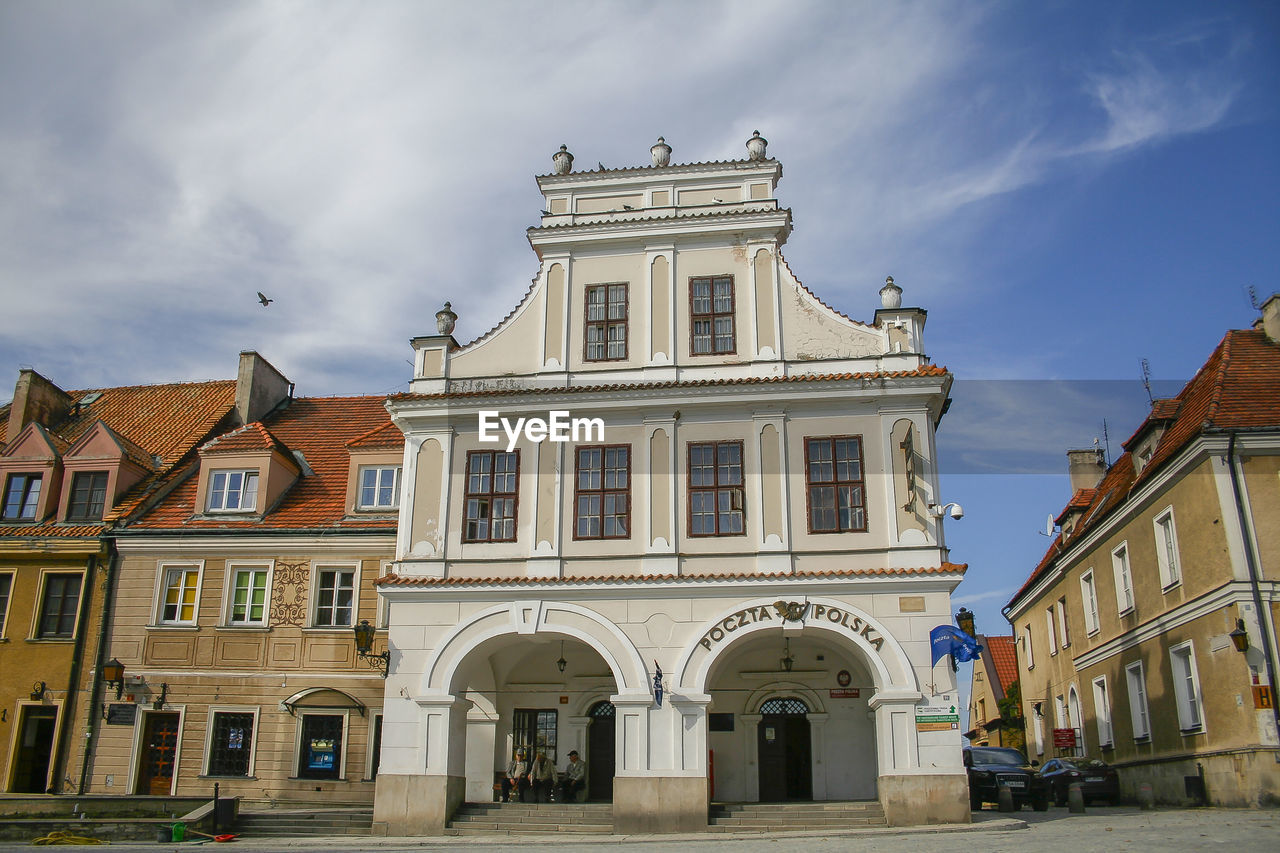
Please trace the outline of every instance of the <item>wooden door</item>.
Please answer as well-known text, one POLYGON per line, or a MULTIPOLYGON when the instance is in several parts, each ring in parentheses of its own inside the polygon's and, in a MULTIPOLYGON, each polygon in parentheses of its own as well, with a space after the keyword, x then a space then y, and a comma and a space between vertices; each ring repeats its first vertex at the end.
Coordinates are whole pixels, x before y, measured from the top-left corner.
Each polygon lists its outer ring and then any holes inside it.
POLYGON ((53 707, 37 706, 23 707, 18 737, 18 744, 14 754, 14 769, 12 777, 12 791, 18 793, 46 793, 49 771, 56 729, 57 709, 53 707))
POLYGON ((590 710, 591 721, 588 734, 587 775, 587 798, 591 801, 612 801, 612 789, 615 770, 615 708, 610 702, 601 702, 590 710))
POLYGON ((175 712, 151 712, 145 714, 136 790, 137 794, 166 796, 171 794, 176 759, 179 721, 179 714, 175 712))
POLYGON ((810 729, 806 716, 802 713, 783 713, 779 714, 764 714, 758 726, 759 802, 775 802, 812 799, 812 771, 810 729))

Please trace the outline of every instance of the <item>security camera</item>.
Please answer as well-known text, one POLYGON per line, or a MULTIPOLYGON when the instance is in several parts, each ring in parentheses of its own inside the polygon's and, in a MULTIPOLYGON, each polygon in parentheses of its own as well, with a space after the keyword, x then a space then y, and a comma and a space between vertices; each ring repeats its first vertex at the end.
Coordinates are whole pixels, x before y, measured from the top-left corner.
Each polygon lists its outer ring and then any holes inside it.
POLYGON ((941 519, 945 515, 949 514, 951 518, 958 520, 964 517, 964 513, 962 507, 958 504, 953 502, 944 505, 930 504, 928 510, 933 517, 941 519))
POLYGON ((961 506, 953 503, 950 509, 950 517, 956 520, 962 519, 964 516, 964 512, 961 506))

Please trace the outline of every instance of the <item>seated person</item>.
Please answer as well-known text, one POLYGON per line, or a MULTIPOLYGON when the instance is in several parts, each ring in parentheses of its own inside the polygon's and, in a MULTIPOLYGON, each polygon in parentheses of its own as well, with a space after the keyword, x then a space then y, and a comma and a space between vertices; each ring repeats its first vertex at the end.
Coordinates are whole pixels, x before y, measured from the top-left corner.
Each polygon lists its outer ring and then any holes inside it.
POLYGON ((511 793, 515 790, 521 802, 526 801, 529 784, 529 764, 526 759, 525 749, 520 748, 509 763, 506 770, 506 774, 502 780, 502 802, 511 802, 511 793))
POLYGON ((569 752, 568 763, 565 768, 563 779, 560 784, 562 802, 574 802, 578 792, 584 788, 586 771, 585 762, 580 760, 578 751, 574 750, 569 752))

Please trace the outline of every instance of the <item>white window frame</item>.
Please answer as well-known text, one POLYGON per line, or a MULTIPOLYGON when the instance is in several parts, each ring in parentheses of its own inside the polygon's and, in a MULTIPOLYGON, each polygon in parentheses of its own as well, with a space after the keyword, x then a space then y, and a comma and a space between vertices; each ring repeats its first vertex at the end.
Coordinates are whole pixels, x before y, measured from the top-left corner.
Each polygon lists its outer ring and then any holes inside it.
POLYGON ((1057 639, 1057 629, 1054 606, 1046 609, 1045 614, 1050 656, 1056 656, 1059 649, 1057 639))
POLYGON ((1055 697, 1055 716, 1056 728, 1066 728, 1070 722, 1066 703, 1064 695, 1060 694, 1055 697))
POLYGON ((237 628, 264 628, 270 625, 272 592, 274 576, 274 560, 267 561, 228 561, 224 586, 223 615, 222 627, 237 628), (263 617, 261 621, 233 621, 235 586, 237 575, 246 571, 266 571, 266 590, 263 617))
POLYGON ((389 510, 398 509, 401 484, 402 465, 385 464, 379 465, 360 465, 357 470, 356 491, 356 505, 358 510, 367 511, 389 510), (393 480, 392 485, 391 502, 386 504, 377 502, 377 494, 380 490, 383 474, 390 472, 393 480), (375 503, 364 503, 364 480, 366 472, 378 472, 375 477, 375 503))
POLYGON ((1035 750, 1037 755, 1044 755, 1045 750, 1044 745, 1045 742, 1043 720, 1041 713, 1037 713, 1033 705, 1029 710, 1031 718, 1033 722, 1033 730, 1035 750))
MULTIPOLYGON (((391 601, 386 596, 378 595, 375 590, 376 601, 375 618, 375 628, 381 630, 389 629, 391 601)), ((393 565, 392 561, 382 561, 380 568, 380 576, 385 576, 391 573, 393 565)))
POLYGON ((213 734, 215 729, 214 722, 215 715, 221 713, 251 714, 253 718, 253 730, 250 746, 248 768, 245 776, 219 776, 214 778, 224 779, 253 779, 255 775, 255 764, 260 732, 260 706, 253 706, 210 705, 208 709, 201 775, 209 778, 213 734))
POLYGON ((1166 592, 1180 584, 1182 576, 1176 528, 1173 507, 1169 506, 1154 517, 1153 522, 1157 559, 1161 581, 1162 591, 1166 592))
POLYGON ((206 498, 206 513, 251 513, 256 511, 261 477, 258 469, 219 469, 210 472, 206 498), (235 493, 237 506, 227 507, 227 497, 233 493, 225 486, 221 493, 220 505, 214 505, 219 492, 215 485, 219 477, 227 478, 237 474, 241 475, 240 487, 235 493), (253 501, 251 505, 245 506, 244 497, 247 491, 246 486, 251 477, 253 481, 253 501))
MULTIPOLYGON (((152 622, 152 626, 171 627, 194 627, 198 625, 203 579, 204 561, 176 561, 158 563, 155 601, 152 622), (180 618, 166 619, 164 615, 168 589, 168 578, 171 572, 194 572, 196 577, 195 594, 191 620, 184 620, 180 618)), ((179 601, 177 614, 181 614, 181 601, 179 601)))
POLYGON ((1117 615, 1127 615, 1135 610, 1135 601, 1133 591, 1131 569, 1127 540, 1120 543, 1112 552, 1112 559, 1117 599, 1117 615))
POLYGON ((1066 608, 1066 600, 1065 595, 1057 600, 1054 605, 1057 613, 1058 629, 1058 637, 1061 648, 1065 650, 1070 647, 1071 643, 1070 632, 1068 621, 1068 614, 1066 608))
POLYGON ((1025 663, 1027 671, 1034 669, 1034 656, 1032 642, 1031 626, 1028 622, 1024 627, 1023 641, 1024 641, 1025 663))
POLYGON ((1097 592, 1094 570, 1091 568, 1080 576, 1080 584, 1082 599, 1082 607, 1087 637, 1099 633, 1100 625, 1097 592))
POLYGON ((1141 660, 1125 665, 1126 679, 1129 695, 1129 701, 1134 740, 1138 742, 1148 741, 1151 737, 1151 728, 1149 708, 1147 698, 1144 666, 1141 660))
POLYGON ((1107 748, 1114 746, 1114 734, 1113 730, 1111 701, 1105 676, 1099 676, 1092 681, 1095 716, 1100 748, 1107 748))
POLYGON ((349 632, 354 626, 359 624, 359 606, 361 579, 361 562, 317 561, 311 565, 311 588, 307 623, 308 627, 316 630, 349 632), (317 619, 320 602, 321 573, 327 571, 352 572, 352 589, 351 622, 345 625, 321 625, 317 619))
POLYGON ((1187 641, 1170 647, 1169 652, 1174 694, 1176 701, 1180 731, 1185 735, 1200 734, 1205 731, 1205 722, 1202 699, 1201 684, 1195 659, 1193 641, 1187 641), (1185 671, 1181 670, 1185 662, 1185 671))

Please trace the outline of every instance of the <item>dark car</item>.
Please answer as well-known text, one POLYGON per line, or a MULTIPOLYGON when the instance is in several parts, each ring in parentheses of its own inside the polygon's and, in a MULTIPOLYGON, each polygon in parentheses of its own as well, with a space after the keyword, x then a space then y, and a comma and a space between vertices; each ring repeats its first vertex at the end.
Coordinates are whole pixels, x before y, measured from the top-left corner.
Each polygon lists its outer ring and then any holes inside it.
POLYGON ((1117 771, 1099 759, 1089 757, 1057 758, 1047 761, 1040 770, 1040 774, 1047 782, 1057 805, 1066 805, 1069 786, 1075 783, 1081 784, 1083 797, 1086 804, 1092 801, 1104 800, 1111 804, 1118 802, 1120 790, 1117 771))
POLYGON ((963 758, 968 776, 971 810, 980 810, 984 802, 998 802, 998 792, 1000 788, 1007 788, 1012 795, 1014 807, 1018 808, 1028 803, 1037 811, 1047 811, 1049 803, 1049 791, 1046 783, 1029 763, 1023 753, 1016 749, 997 747, 964 747, 963 758))

